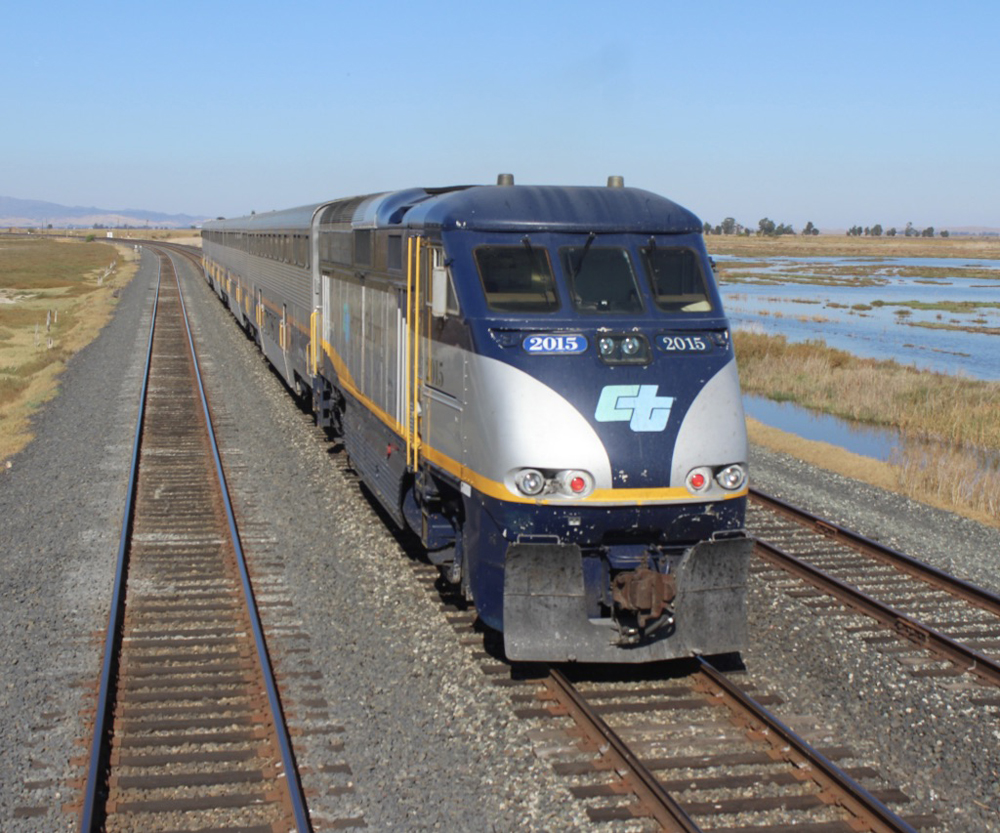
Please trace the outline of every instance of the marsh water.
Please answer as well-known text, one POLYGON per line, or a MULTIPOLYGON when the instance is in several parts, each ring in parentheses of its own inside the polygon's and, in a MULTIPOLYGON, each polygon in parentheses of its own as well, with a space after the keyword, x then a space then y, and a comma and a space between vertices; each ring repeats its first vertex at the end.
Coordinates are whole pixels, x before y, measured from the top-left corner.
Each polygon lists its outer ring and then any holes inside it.
POLYGON ((894 451, 901 448, 903 441, 897 431, 879 428, 817 412, 789 402, 776 402, 767 398, 745 393, 743 397, 744 410, 749 417, 809 440, 826 442, 860 455, 883 461, 889 460, 894 451))
MULTIPOLYGON (((929 370, 987 380, 1000 380, 1000 260, 911 258, 758 258, 715 256, 727 315, 734 327, 783 336, 794 342, 821 339, 829 346, 870 358, 887 359, 929 370)), ((755 419, 807 439, 822 440, 874 459, 887 460, 904 444, 898 433, 817 413, 790 403, 778 403, 749 394, 743 398, 746 412, 755 419)))
POLYGON ((716 256, 724 302, 733 327, 784 335, 791 341, 822 339, 827 345, 866 357, 891 359, 923 369, 1000 381, 1000 261, 917 258, 880 259, 822 258, 777 258, 759 259, 716 256))

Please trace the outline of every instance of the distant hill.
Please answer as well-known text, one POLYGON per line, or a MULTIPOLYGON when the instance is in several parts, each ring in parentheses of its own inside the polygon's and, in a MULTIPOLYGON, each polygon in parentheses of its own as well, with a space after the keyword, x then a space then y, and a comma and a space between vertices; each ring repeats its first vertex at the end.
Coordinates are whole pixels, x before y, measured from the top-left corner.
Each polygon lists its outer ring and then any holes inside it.
MULTIPOLYGON (((942 231, 948 231, 950 236, 996 237, 1000 235, 1000 228, 983 226, 935 226, 935 237, 939 237, 942 231)), ((846 228, 821 228, 820 233, 826 235, 844 235, 848 232, 846 228)), ((903 237, 905 225, 895 226, 898 236, 903 237)), ((917 236, 924 228, 916 228, 917 236)), ((883 230, 883 237, 887 236, 883 230)), ((887 230, 890 226, 883 227, 887 230)))
POLYGON ((947 229, 950 235, 957 236, 1000 236, 1000 228, 992 227, 975 226, 975 227, 970 226, 968 227, 945 227, 941 230, 947 229))
POLYGON ((93 207, 70 207, 48 202, 0 196, 0 228, 46 227, 50 225, 55 228, 132 227, 186 228, 203 223, 209 217, 180 214, 171 215, 158 212, 135 209, 112 210, 93 207))

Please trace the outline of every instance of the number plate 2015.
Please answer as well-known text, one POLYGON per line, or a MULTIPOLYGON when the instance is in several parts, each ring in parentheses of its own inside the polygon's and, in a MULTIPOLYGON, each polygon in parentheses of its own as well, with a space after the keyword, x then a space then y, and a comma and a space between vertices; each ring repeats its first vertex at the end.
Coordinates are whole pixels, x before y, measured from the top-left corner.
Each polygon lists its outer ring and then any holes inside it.
POLYGON ((665 352, 676 353, 701 353, 710 352, 713 348, 712 340, 708 335, 692 333, 690 334, 679 334, 659 335, 656 340, 658 347, 665 352))
POLYGON ((555 355, 578 354, 585 352, 588 346, 587 340, 583 335, 575 334, 533 334, 525 337, 522 343, 523 348, 528 354, 545 355, 555 355))

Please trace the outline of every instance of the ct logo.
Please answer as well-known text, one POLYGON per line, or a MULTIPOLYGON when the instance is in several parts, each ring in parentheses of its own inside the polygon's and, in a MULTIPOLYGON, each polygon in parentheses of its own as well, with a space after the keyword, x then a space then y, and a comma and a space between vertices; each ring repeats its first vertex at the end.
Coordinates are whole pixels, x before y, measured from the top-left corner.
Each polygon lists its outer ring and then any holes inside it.
POLYGON ((629 421, 632 432, 655 432, 664 431, 675 398, 658 396, 658 385, 609 385, 602 389, 595 414, 595 418, 598 422, 629 421))

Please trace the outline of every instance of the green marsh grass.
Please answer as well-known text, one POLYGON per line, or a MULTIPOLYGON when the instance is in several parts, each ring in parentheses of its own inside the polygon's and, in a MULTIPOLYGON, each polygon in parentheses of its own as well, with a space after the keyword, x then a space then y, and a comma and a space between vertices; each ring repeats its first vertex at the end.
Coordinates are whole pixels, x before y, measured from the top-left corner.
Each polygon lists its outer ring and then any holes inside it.
POLYGON ((1000 335, 1000 328, 979 325, 974 321, 968 325, 956 322, 951 323, 935 322, 904 322, 909 326, 946 330, 985 334, 986 335, 1000 335))

